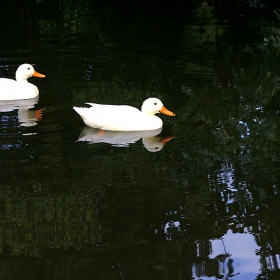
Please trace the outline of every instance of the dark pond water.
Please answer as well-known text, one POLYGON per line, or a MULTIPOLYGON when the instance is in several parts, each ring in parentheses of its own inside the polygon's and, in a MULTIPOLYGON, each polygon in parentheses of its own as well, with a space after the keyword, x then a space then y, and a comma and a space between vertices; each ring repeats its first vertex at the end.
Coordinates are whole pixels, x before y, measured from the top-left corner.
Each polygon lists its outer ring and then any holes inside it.
POLYGON ((0 29, 0 77, 13 78, 17 67, 24 62, 33 64, 37 71, 46 75, 45 79, 29 78, 40 90, 39 99, 22 102, 0 102, 0 175, 0 279, 244 279, 278 279, 280 259, 280 194, 280 127, 279 10, 265 1, 241 1, 216 4, 197 1, 183 2, 155 1, 146 6, 139 2, 106 1, 97 5, 94 1, 64 1, 60 0, 35 4, 31 1, 3 1, 0 29), (72 108, 88 102, 115 104, 127 104, 140 108, 143 101, 152 96, 160 98, 168 109, 176 113, 174 118, 161 115, 164 124, 163 129, 152 135, 106 133, 102 138, 96 136, 96 131, 85 126, 81 119, 72 108))

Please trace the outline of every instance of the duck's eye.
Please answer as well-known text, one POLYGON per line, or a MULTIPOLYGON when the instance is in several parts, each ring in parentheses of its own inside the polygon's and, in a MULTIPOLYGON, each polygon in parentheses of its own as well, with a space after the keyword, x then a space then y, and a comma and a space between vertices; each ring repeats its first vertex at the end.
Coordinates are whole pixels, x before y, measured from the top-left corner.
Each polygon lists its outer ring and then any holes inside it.
POLYGON ((157 105, 157 103, 154 103, 154 105, 157 105))
POLYGON ((30 70, 29 66, 27 69, 28 70, 30 70))

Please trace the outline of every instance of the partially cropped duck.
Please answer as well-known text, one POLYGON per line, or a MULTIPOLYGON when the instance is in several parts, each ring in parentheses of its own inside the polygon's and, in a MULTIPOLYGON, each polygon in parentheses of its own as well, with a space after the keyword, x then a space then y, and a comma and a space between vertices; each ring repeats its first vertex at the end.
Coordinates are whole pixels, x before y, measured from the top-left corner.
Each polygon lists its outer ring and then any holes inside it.
POLYGON ((35 71, 32 65, 28 64, 23 64, 18 67, 18 68, 16 72, 16 80, 5 78, 0 78, 0 100, 15 100, 35 98, 39 93, 39 91, 37 87, 27 81, 28 78, 33 76, 42 78, 46 76, 35 71))
POLYGON ((162 102, 156 98, 149 98, 143 102, 142 106, 141 111, 137 108, 126 105, 107 105, 91 103, 85 103, 92 106, 88 108, 74 107, 73 108, 81 117, 86 125, 94 128, 98 128, 103 130, 122 131, 138 131, 153 130, 161 128, 163 124, 162 120, 154 114, 161 113, 170 116, 175 116, 175 114, 164 107, 162 102))

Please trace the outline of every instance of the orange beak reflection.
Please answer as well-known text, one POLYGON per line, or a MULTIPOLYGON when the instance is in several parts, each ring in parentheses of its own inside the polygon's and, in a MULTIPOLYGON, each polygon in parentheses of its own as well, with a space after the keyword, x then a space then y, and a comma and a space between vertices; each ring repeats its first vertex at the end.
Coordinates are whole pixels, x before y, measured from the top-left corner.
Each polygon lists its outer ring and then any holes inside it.
POLYGON ((171 136, 169 137, 167 137, 160 140, 163 144, 164 145, 175 137, 171 136))
POLYGON ((167 109, 163 106, 161 110, 160 111, 161 113, 169 116, 175 116, 175 113, 172 112, 167 109))
POLYGON ((33 76, 36 77, 43 78, 46 76, 42 74, 41 74, 36 71, 34 71, 33 76))

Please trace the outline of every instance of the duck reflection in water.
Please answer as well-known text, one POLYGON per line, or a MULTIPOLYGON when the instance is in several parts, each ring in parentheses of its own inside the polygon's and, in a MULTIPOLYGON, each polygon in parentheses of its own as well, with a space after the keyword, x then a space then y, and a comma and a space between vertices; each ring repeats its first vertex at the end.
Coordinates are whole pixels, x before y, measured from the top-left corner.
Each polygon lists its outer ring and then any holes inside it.
POLYGON ((19 122, 21 126, 26 127, 35 126, 42 118, 43 113, 41 112, 45 109, 39 109, 35 110, 33 109, 38 102, 39 97, 37 95, 37 97, 29 99, 15 100, 4 100, 0 101, 0 112, 9 112, 13 111, 18 110, 18 122, 19 122))
POLYGON ((105 131, 90 127, 86 126, 81 132, 79 137, 77 141, 84 141, 88 142, 92 144, 97 143, 107 143, 117 147, 127 147, 131 144, 135 143, 142 138, 143 146, 150 152, 157 152, 161 150, 167 142, 174 138, 172 137, 163 138, 157 135, 161 134, 162 128, 154 130, 144 131, 105 131))

